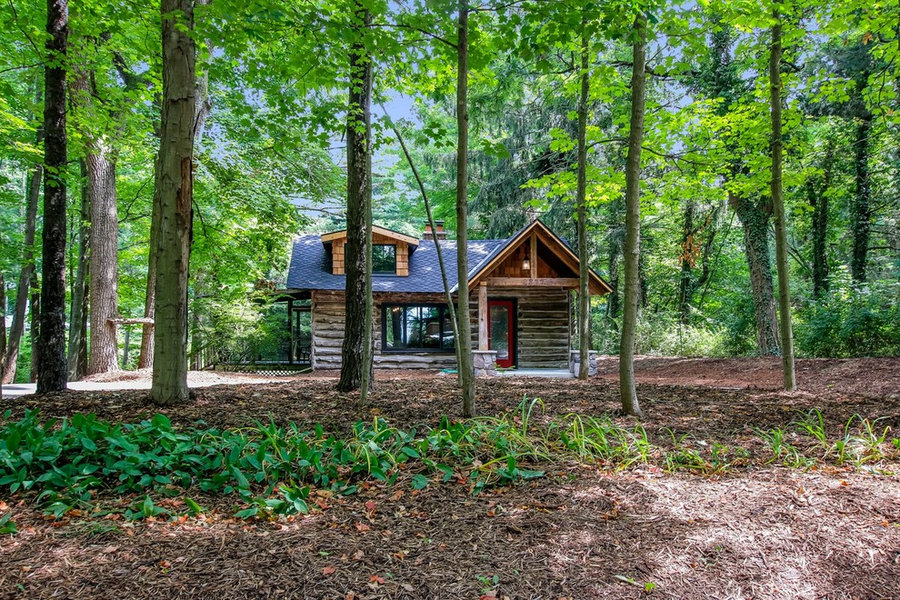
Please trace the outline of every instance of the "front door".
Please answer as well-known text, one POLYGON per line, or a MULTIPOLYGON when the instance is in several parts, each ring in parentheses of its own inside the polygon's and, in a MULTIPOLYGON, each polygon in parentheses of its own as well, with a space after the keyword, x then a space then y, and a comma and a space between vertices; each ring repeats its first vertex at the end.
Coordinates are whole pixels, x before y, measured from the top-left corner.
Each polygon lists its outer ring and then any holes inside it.
POLYGON ((497 352, 497 366, 509 368, 515 365, 515 339, 514 304, 512 300, 488 300, 488 307, 489 349, 497 352))

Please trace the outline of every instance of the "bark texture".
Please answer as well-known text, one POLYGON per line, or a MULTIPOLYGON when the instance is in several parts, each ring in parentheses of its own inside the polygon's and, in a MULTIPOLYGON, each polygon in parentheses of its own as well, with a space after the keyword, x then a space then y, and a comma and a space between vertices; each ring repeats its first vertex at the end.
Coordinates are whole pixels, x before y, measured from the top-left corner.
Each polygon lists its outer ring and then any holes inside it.
POLYGON ((32 278, 31 287, 30 302, 29 307, 31 336, 31 355, 29 381, 37 381, 38 374, 40 351, 41 299, 40 287, 37 276, 32 278))
MULTIPOLYGON (((371 371, 371 341, 372 319, 370 281, 371 213, 371 156, 370 152, 371 118, 372 64, 362 39, 362 32, 357 28, 357 38, 350 50, 350 82, 347 133, 347 159, 348 177, 347 200, 347 241, 345 245, 345 270, 346 274, 345 303, 346 324, 342 347, 342 362, 338 390, 346 392, 363 387, 364 380, 371 371)), ((356 16, 362 27, 368 27, 371 22, 371 14, 357 5, 356 16)))
POLYGON ((155 342, 151 396, 155 403, 165 405, 186 401, 189 395, 186 380, 188 327, 187 312, 188 276, 192 221, 193 148, 196 111, 196 47, 192 36, 194 21, 194 0, 162 0, 163 95, 158 178, 156 184, 159 190, 159 227, 156 251, 157 268, 155 287, 156 311, 155 342))
POLYGON ((745 255, 749 266, 752 298, 753 302, 757 337, 757 352, 762 356, 777 356, 780 352, 778 337, 778 330, 768 233, 768 227, 772 210, 771 205, 761 202, 754 202, 748 199, 731 193, 729 201, 741 222, 744 234, 745 255))
MULTIPOLYGON (((587 156, 586 135, 590 84, 589 79, 589 43, 586 22, 582 21, 580 93, 578 108, 576 208, 579 267, 579 277, 577 323, 579 342, 579 367, 578 378, 583 380, 589 377, 589 354, 591 334, 590 318, 589 269, 589 258, 587 236, 586 181, 587 156)), ((532 269, 537 269, 537 265, 533 265, 532 269)))
MULTIPOLYGON (((157 266, 157 250, 159 237, 160 215, 159 188, 155 185, 151 218, 148 256, 149 260, 146 291, 145 298, 144 317, 148 319, 155 319, 156 298, 155 294, 157 266)), ((141 343, 138 362, 138 369, 152 368, 153 364, 154 346, 154 323, 143 323, 141 343)), ((159 157, 154 161, 154 181, 159 181, 159 157)))
POLYGON ((782 87, 781 75, 782 45, 782 27, 779 13, 776 7, 773 14, 775 21, 772 30, 769 67, 770 87, 770 106, 772 126, 771 154, 772 160, 771 196, 775 220, 776 258, 779 287, 779 301, 780 333, 783 368, 783 384, 785 389, 791 391, 796 389, 796 384, 790 303, 787 229, 783 193, 782 87))
POLYGON ((710 255, 716 232, 714 223, 718 215, 718 209, 713 209, 702 224, 697 224, 697 204, 693 199, 687 198, 684 202, 683 217, 681 267, 679 286, 679 316, 682 324, 688 324, 690 320, 694 295, 708 280, 710 275, 710 255), (700 262, 700 275, 695 275, 698 258, 700 262), (705 237, 701 240, 701 233, 705 233, 705 237))
POLYGON ((637 395, 634 374, 634 349, 639 299, 640 221, 640 197, 641 155, 645 112, 646 48, 646 19, 642 14, 635 19, 634 27, 636 40, 633 45, 633 69, 631 81, 632 95, 628 152, 626 162, 626 227, 623 276, 624 284, 623 318, 620 347, 620 391, 623 413, 640 417, 642 413, 637 395))
POLYGON ((47 57, 45 65, 44 154, 45 163, 42 245, 42 272, 39 355, 37 365, 37 393, 45 393, 65 390, 67 382, 65 305, 66 301, 65 271, 66 257, 66 189, 65 172, 67 159, 66 112, 66 58, 68 27, 68 0, 47 0, 47 57))
MULTIPOLYGON (((100 97, 92 70, 74 69, 72 106, 83 116, 75 121, 84 144, 83 165, 89 203, 88 221, 91 231, 88 237, 88 256, 90 276, 87 280, 90 310, 90 353, 87 374, 103 373, 116 370, 118 349, 115 320, 118 312, 118 223, 116 179, 117 152, 104 126, 92 125, 98 117, 95 99, 100 97)), ((78 331, 76 336, 70 335, 70 357, 73 344, 77 347, 83 332, 78 331)), ((75 305, 73 296, 73 323, 75 305)), ((74 366, 70 363, 70 376, 74 366)))
POLYGON ((81 350, 86 348, 88 302, 90 215, 90 196, 87 183, 87 166, 82 159, 81 164, 82 181, 81 206, 79 218, 79 243, 78 260, 74 284, 72 290, 68 347, 67 357, 68 363, 69 381, 76 381, 82 378, 87 372, 86 360, 82 361, 81 350))
POLYGON ((118 309, 118 270, 118 223, 116 181, 116 158, 114 152, 101 140, 94 140, 85 159, 87 167, 90 196, 90 215, 91 233, 89 239, 90 252, 89 256, 90 268, 89 290, 90 298, 90 347, 88 374, 103 373, 116 370, 118 350, 116 326, 111 320, 117 317, 118 309))
MULTIPOLYGON (((147 283, 145 290, 144 318, 154 320, 156 303, 155 293, 157 266, 156 250, 159 236, 159 188, 155 186, 152 206, 149 242, 147 283)), ((197 79, 197 94, 194 140, 196 145, 201 144, 206 122, 212 106, 209 94, 209 76, 208 69, 203 69, 197 79)), ((138 369, 151 368, 153 364, 154 348, 154 322, 143 323, 138 362, 138 369)), ((119 71, 124 74, 127 86, 134 87, 140 79, 131 72, 123 69, 119 71)), ((159 162, 158 157, 154 162, 154 182, 159 179, 159 162)), ((206 42, 208 54, 212 54, 215 48, 208 38, 206 42)), ((209 4, 211 0, 195 0, 195 6, 204 6, 209 4)), ((160 137, 161 133, 157 125, 156 136, 160 137)))
POLYGON ((468 179, 468 24, 469 8, 467 0, 458 0, 457 78, 457 101, 456 105, 458 131, 456 189, 458 290, 457 303, 457 312, 459 336, 455 341, 459 347, 459 379, 462 395, 462 412, 464 417, 473 417, 475 413, 475 382, 472 349, 468 283, 467 243, 468 199, 467 183, 468 179))

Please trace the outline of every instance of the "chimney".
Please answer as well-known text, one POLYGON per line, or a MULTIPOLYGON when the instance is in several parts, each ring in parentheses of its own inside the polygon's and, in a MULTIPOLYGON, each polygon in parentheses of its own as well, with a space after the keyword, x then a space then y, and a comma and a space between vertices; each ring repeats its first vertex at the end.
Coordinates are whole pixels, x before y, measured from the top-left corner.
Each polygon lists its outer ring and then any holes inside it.
POLYGON ((430 224, 426 224, 423 236, 423 240, 444 240, 448 237, 444 229, 444 220, 435 220, 436 231, 433 231, 430 224))

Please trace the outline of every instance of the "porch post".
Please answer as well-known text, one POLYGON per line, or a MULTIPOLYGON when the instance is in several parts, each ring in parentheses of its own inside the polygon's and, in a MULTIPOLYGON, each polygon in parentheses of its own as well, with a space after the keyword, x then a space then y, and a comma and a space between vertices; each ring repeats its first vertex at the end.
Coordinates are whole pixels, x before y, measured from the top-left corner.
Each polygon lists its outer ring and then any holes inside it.
POLYGON ((290 339, 288 351, 288 360, 289 364, 293 363, 295 354, 294 350, 295 336, 295 326, 293 306, 293 298, 289 298, 287 304, 288 325, 290 334, 290 339))
POLYGON ((529 277, 534 279, 538 278, 537 247, 537 234, 533 233, 530 240, 530 270, 529 277))
POLYGON ((488 322, 488 314, 487 285, 485 281, 479 284, 478 299, 478 317, 479 321, 478 338, 478 350, 485 351, 489 349, 488 322))

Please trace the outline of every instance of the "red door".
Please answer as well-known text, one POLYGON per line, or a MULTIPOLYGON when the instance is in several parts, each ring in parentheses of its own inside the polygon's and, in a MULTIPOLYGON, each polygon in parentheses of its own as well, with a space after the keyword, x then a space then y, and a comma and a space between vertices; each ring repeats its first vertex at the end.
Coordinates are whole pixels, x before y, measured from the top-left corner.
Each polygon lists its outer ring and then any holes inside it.
POLYGON ((514 304, 512 300, 488 300, 488 309, 489 349, 497 351, 497 366, 508 368, 514 366, 515 358, 514 304))

